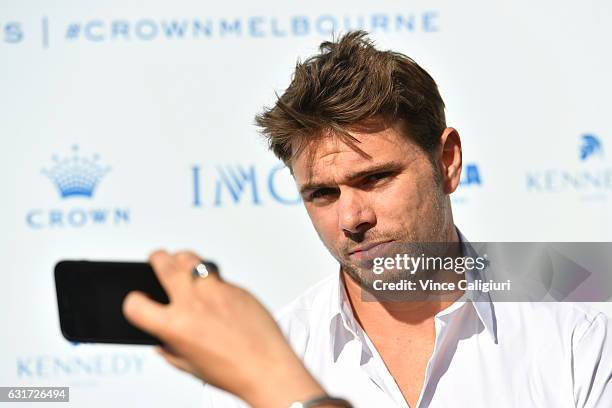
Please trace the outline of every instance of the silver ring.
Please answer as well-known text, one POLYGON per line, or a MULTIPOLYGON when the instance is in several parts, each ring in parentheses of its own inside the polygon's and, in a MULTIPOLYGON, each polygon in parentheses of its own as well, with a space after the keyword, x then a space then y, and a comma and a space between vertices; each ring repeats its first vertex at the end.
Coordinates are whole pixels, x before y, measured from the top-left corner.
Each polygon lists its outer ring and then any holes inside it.
POLYGON ((195 278, 204 278, 208 277, 209 273, 208 269, 204 263, 200 263, 194 267, 192 271, 192 276, 195 278))

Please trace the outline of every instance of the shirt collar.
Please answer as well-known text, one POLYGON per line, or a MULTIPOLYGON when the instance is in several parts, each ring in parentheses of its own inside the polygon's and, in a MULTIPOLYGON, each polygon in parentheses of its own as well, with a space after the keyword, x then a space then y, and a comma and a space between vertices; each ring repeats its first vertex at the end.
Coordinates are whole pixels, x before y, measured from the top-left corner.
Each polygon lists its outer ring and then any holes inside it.
MULTIPOLYGON (((478 290, 479 291, 466 291, 463 297, 473 305, 479 318, 493 341, 497 343, 498 339, 497 334, 497 327, 494 306, 489 293, 478 290)), ((464 256, 468 256, 475 258, 479 256, 478 252, 474 248, 458 228, 456 228, 462 247, 462 252, 464 256)), ((484 279, 486 268, 482 272, 475 269, 468 269, 465 274, 467 282, 470 283, 477 279, 484 279)))
POLYGON ((338 271, 338 278, 334 280, 334 286, 331 294, 330 305, 329 325, 330 333, 330 344, 334 357, 334 361, 337 360, 345 344, 354 339, 358 339, 363 346, 362 351, 361 361, 365 361, 373 355, 367 346, 364 332, 355 318, 340 271, 338 271))
MULTIPOLYGON (((340 271, 338 271, 338 279, 334 279, 334 286, 331 292, 330 306, 328 320, 330 324, 330 346, 334 353, 334 361, 336 361, 344 345, 353 338, 358 338, 365 347, 367 343, 362 329, 354 316, 340 271)), ((438 313, 434 318, 438 319, 447 318, 467 303, 472 304, 479 319, 489 334, 493 342, 497 343, 497 327, 494 306, 488 293, 480 291, 466 291, 464 295, 450 306, 438 313)), ((468 255, 474 257, 478 256, 476 251, 459 229, 456 228, 461 243, 464 256, 468 255)), ((472 282, 476 279, 482 279, 482 274, 474 270, 467 270, 465 275, 468 282, 472 282)), ((372 353, 364 347, 366 355, 362 355, 362 359, 372 353)))

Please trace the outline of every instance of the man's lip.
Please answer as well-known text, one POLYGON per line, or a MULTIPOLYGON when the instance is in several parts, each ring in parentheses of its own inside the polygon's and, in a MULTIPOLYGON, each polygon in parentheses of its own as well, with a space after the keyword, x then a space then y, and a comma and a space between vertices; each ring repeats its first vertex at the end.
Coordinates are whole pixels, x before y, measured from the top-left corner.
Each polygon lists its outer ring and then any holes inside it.
POLYGON ((349 255, 353 255, 358 253, 367 251, 377 246, 391 242, 393 240, 389 240, 385 241, 382 241, 355 248, 353 250, 349 251, 349 255))

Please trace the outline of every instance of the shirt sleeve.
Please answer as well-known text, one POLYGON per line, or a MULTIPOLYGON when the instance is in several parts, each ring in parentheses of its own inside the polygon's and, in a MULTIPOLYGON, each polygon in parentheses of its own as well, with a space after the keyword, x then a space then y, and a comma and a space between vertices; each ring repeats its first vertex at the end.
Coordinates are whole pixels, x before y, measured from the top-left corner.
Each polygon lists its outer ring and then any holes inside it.
POLYGON ((249 408, 249 405, 247 404, 239 398, 225 391, 208 384, 204 385, 201 407, 206 408, 249 408))
POLYGON ((573 370, 574 394, 577 408, 607 408, 612 407, 612 338, 611 321, 604 313, 598 313, 581 335, 577 333, 577 337, 573 343, 573 370))

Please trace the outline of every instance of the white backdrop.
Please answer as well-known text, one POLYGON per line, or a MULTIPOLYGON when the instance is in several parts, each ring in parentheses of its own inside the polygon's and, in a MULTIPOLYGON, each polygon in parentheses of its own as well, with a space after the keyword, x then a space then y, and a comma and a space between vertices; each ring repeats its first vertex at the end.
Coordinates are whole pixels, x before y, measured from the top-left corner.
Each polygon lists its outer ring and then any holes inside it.
MULTIPOLYGON (((2 210, 0 214, 0 299, 0 385, 70 385, 72 406, 102 407, 113 406, 199 406, 201 384, 167 366, 146 347, 71 345, 60 336, 52 273, 54 262, 66 258, 142 260, 158 246, 173 250, 192 248, 219 263, 226 277, 251 289, 271 308, 279 307, 321 278, 336 271, 336 265, 320 243, 299 201, 290 176, 267 151, 253 124, 253 117, 288 85, 294 62, 315 52, 319 43, 351 28, 366 28, 381 48, 391 48, 410 55, 436 79, 447 106, 448 123, 462 134, 466 177, 453 199, 456 224, 471 241, 612 241, 612 130, 609 124, 612 62, 610 51, 612 4, 602 0, 579 2, 539 1, 370 1, 248 2, 149 1, 131 2, 97 0, 85 2, 4 1, 0 5, 0 114, 2 210), (63 196, 54 181, 63 174, 57 163, 75 157, 90 184, 91 196, 63 196)), ((612 312, 609 304, 599 304, 601 309, 612 312)))

